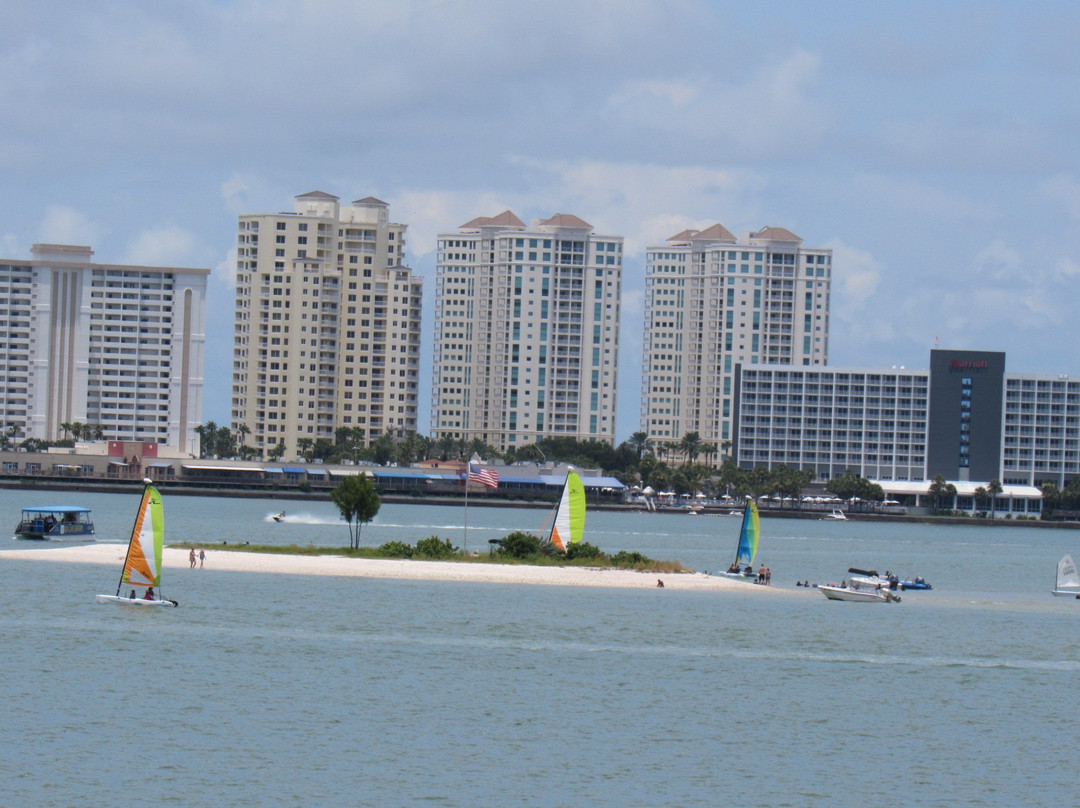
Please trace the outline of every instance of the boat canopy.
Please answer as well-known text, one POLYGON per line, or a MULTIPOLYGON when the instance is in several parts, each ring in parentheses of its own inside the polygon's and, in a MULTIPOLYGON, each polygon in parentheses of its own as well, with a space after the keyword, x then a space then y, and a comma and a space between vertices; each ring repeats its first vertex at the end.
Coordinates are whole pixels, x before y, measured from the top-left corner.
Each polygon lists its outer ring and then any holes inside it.
POLYGON ((81 513, 90 513, 92 509, 78 506, 34 506, 21 509, 23 513, 30 514, 81 513))

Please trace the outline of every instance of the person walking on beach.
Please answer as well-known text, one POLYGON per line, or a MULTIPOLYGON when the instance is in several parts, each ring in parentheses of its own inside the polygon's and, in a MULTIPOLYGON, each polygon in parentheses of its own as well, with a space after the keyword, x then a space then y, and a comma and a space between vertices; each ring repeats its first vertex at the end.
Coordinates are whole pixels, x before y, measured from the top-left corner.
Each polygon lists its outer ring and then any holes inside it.
POLYGON ((200 563, 200 567, 201 569, 204 565, 206 555, 204 550, 200 549, 198 556, 200 563))
POLYGON ((189 562, 190 568, 195 568, 196 564, 196 556, 194 548, 191 548, 189 554, 189 562))

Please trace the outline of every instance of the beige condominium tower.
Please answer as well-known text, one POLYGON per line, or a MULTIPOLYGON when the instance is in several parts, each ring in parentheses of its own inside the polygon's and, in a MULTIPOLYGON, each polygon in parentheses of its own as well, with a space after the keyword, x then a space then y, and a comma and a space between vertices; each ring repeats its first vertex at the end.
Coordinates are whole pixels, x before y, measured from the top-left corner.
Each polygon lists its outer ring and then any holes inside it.
POLYGON ((479 439, 504 451, 552 436, 614 443, 623 238, 595 234, 592 225, 573 215, 559 214, 527 226, 509 210, 498 216, 477 218, 438 238, 434 361, 431 429, 433 438, 479 439))
POLYGON ((268 457, 297 458, 302 441, 335 440, 339 428, 353 429, 364 445, 385 434, 400 436, 416 432, 420 344, 422 281, 403 265, 406 225, 389 221, 389 204, 369 196, 344 206, 336 196, 316 191, 296 197, 293 212, 242 215, 239 219, 232 414, 233 431, 242 433, 244 442, 268 457))
POLYGON ((666 244, 647 248, 643 370, 640 428, 654 445, 677 443, 692 431, 719 451, 712 457, 721 459, 731 442, 737 365, 773 364, 819 366, 827 362, 832 250, 804 247, 800 237, 781 227, 768 227, 736 237, 719 223, 702 230, 688 230, 671 237, 666 244))
POLYGON ((93 262, 91 247, 56 244, 34 244, 30 261, 0 259, 0 376, 0 420, 10 439, 59 440, 78 437, 159 444, 180 453, 197 448, 203 400, 207 269, 106 264, 93 262), (84 429, 80 435, 71 434, 76 423, 84 429))

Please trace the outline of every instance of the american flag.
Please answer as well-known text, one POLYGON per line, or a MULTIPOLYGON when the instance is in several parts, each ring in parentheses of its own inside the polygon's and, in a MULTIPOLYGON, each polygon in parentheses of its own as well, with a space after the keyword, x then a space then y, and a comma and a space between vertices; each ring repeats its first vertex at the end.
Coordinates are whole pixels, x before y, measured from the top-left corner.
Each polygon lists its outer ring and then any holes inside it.
POLYGON ((477 482, 494 489, 498 487, 498 475, 495 471, 484 468, 476 463, 470 462, 468 466, 468 482, 477 482))

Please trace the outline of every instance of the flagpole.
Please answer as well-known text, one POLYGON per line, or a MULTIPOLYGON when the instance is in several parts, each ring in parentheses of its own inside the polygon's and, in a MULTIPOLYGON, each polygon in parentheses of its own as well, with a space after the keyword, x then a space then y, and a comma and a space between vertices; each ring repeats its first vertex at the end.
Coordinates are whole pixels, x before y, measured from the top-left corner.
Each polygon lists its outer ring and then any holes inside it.
POLYGON ((470 462, 466 463, 464 480, 465 488, 465 507, 464 520, 463 543, 463 552, 466 557, 468 556, 467 547, 468 513, 469 474, 470 466, 470 462))

